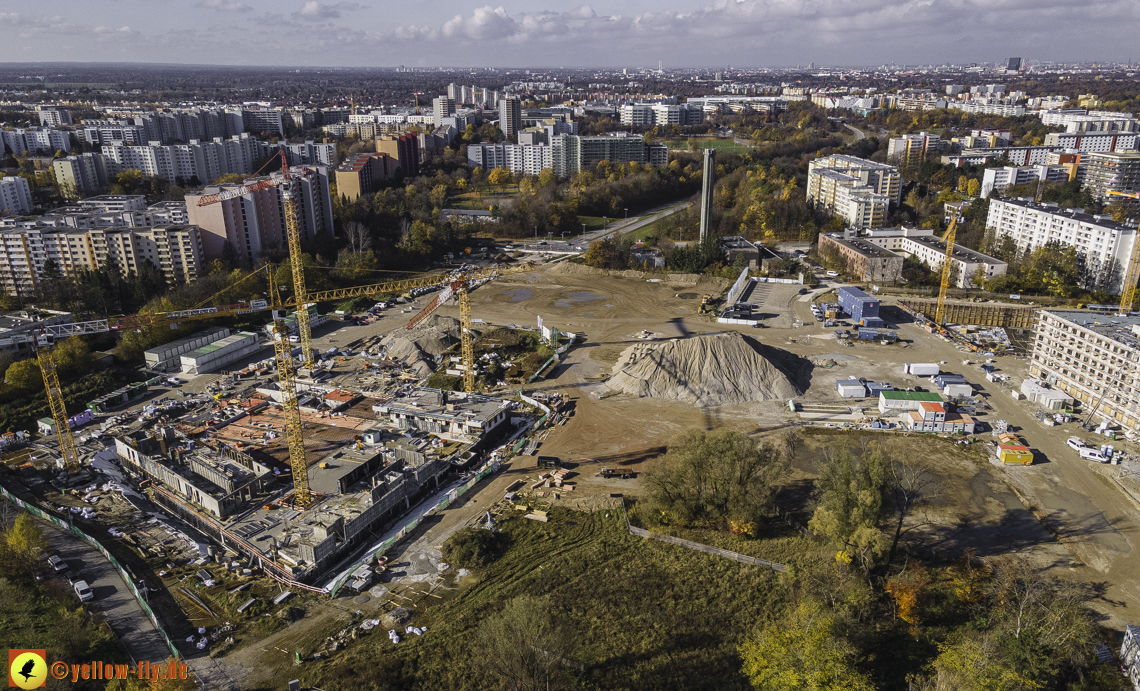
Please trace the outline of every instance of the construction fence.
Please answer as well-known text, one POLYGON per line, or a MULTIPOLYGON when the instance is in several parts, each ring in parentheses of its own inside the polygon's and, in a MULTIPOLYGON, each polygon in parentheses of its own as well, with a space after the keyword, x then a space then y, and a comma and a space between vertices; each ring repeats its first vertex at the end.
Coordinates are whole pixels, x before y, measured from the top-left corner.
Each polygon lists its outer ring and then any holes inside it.
POLYGON ((79 528, 54 516, 31 504, 25 502, 11 494, 4 488, 0 486, 0 493, 7 499, 35 516, 51 523, 83 540, 94 547, 107 558, 127 585, 137 601, 160 635, 173 656, 181 659, 181 654, 170 638, 150 607, 145 598, 139 591, 133 577, 101 543, 87 534, 79 528))
POLYGON ((374 560, 377 555, 384 553, 418 527, 424 518, 445 509, 452 503, 465 494, 485 478, 499 469, 500 465, 496 459, 485 464, 471 479, 449 492, 439 503, 405 525, 394 535, 367 551, 361 559, 354 563, 335 579, 328 589, 329 596, 335 597, 352 572, 374 560))

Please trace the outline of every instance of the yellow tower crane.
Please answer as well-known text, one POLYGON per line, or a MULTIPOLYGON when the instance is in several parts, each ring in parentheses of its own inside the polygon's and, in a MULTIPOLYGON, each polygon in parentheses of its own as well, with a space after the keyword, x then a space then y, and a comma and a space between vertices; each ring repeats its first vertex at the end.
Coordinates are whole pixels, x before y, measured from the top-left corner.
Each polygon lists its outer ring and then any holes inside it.
MULTIPOLYGON (((1140 280, 1140 227, 1134 237, 1129 259, 1124 274, 1119 311, 1122 315, 1131 311, 1137 291, 1137 284, 1140 280)), ((1117 196, 1135 199, 1140 199, 1140 192, 1126 192, 1108 191, 1109 195, 1117 196)))
POLYGON ((48 346, 46 336, 37 338, 34 350, 45 384, 45 388, 60 447, 61 459, 68 476, 78 473, 80 466, 79 456, 70 427, 60 383, 52 354, 52 348, 48 346))
POLYGON ((946 243, 945 258, 942 267, 942 272, 939 295, 936 308, 935 325, 940 329, 944 326, 946 296, 951 277, 953 252, 956 237, 957 213, 950 222, 947 232, 942 236, 942 241, 946 243))
POLYGON ((300 244, 300 222, 296 188, 299 178, 313 174, 304 167, 298 175, 291 172, 286 156, 285 147, 280 147, 279 152, 282 176, 263 180, 248 181, 240 186, 200 198, 197 205, 201 207, 225 201, 272 187, 280 188, 282 194, 286 229, 290 260, 298 334, 302 350, 302 357, 307 367, 313 368, 315 361, 308 308, 308 297, 305 284, 303 261, 300 244))
POLYGON ((408 322, 406 329, 410 330, 425 319, 439 307, 454 297, 460 306, 460 333, 464 392, 475 393, 475 383, 474 335, 469 293, 478 283, 490 280, 504 274, 534 271, 532 266, 521 265, 504 269, 487 269, 461 273, 447 286, 419 313, 408 322))
MULTIPOLYGON (((278 382, 285 425, 286 438, 294 486, 293 505, 304 508, 313 504, 313 498, 309 484, 303 436, 303 425, 300 414, 296 383, 296 375, 288 329, 283 320, 275 320, 272 336, 278 370, 278 382)), ((269 272, 269 293, 275 309, 280 309, 280 301, 273 272, 269 272)))

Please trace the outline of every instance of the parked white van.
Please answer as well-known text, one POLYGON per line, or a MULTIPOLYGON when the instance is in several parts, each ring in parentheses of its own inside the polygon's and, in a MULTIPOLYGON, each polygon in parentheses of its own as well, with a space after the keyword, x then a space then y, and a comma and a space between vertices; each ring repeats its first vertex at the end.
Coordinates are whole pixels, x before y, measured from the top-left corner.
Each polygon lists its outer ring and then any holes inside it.
POLYGON ((1086 447, 1079 450, 1080 457, 1083 459, 1093 461, 1100 463, 1105 463, 1110 462, 1108 458, 1098 450, 1090 447, 1086 447))

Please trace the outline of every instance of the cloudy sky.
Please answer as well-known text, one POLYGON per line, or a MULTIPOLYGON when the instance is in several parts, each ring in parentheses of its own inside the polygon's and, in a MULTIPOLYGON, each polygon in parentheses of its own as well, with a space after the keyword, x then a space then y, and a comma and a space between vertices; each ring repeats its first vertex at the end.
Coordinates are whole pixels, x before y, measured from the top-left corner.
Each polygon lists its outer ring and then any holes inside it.
POLYGON ((543 0, 515 0, 509 4, 480 5, 464 0, 436 0, 429 2, 293 0, 0 0, 0 61, 110 61, 313 66, 526 66, 573 67, 702 66, 860 65, 995 61, 1012 56, 1043 60, 1129 60, 1140 20, 1140 0, 699 0, 596 0, 576 6, 543 0))

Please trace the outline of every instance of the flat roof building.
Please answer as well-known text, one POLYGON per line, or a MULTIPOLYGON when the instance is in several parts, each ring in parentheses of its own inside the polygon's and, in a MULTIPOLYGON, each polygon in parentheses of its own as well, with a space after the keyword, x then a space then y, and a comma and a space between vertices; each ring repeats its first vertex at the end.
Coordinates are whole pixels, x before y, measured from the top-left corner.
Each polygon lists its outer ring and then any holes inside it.
POLYGON ((848 238, 845 233, 820 233, 819 238, 819 251, 824 257, 833 255, 844 263, 846 272, 861 281, 870 282, 893 283, 900 279, 904 261, 904 257, 867 241, 853 236, 848 238))
POLYGON ((1109 420, 1134 433, 1140 431, 1140 316, 1110 316, 1090 312, 1046 309, 1040 312, 1031 355, 1030 373, 1086 405, 1090 411, 1097 404, 1097 416, 1104 420, 1109 420))

